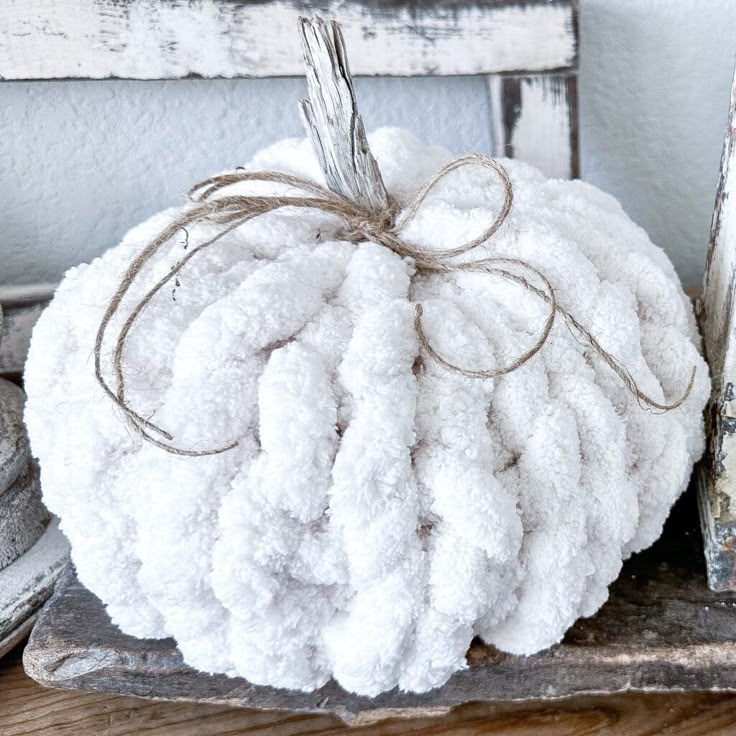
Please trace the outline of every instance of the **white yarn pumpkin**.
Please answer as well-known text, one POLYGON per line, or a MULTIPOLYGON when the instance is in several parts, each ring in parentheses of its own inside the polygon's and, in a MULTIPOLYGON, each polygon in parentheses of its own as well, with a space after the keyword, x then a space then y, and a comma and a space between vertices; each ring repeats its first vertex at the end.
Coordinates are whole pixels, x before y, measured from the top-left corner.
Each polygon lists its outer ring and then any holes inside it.
MULTIPOLYGON (((524 366, 498 380, 481 380, 452 374, 420 352, 413 325, 413 303, 424 304, 424 329, 436 349, 463 367, 484 369, 514 357, 532 344, 547 311, 540 298, 485 273, 414 275, 412 263, 373 243, 351 244, 329 238, 339 223, 322 212, 283 210, 250 222, 192 261, 175 293, 160 294, 131 335, 125 364, 130 404, 171 432, 178 447, 214 447, 239 439, 239 447, 214 457, 181 458, 151 446, 132 433, 94 380, 91 348, 104 309, 130 259, 178 212, 172 209, 147 220, 96 261, 70 270, 34 332, 26 373, 27 419, 33 450, 40 460, 45 501, 61 518, 81 581, 102 599, 123 632, 142 637, 175 636, 186 662, 202 670, 242 676, 255 683, 309 691, 334 677, 347 689, 369 696, 394 687, 420 692, 439 686, 465 665, 465 652, 475 634, 506 652, 529 654, 558 642, 572 622, 599 609, 626 556, 653 543, 704 446, 701 414, 710 388, 691 308, 669 260, 625 214, 613 198, 582 182, 547 180, 532 166, 504 160, 514 186, 514 210, 484 253, 524 258, 547 275, 562 303, 629 369, 643 390, 660 402, 681 395, 693 364, 698 370, 692 394, 680 408, 661 415, 642 409, 616 375, 577 341, 559 318, 544 349, 524 366)), ((502 201, 501 185, 491 172, 467 166, 449 177, 426 200, 404 239, 428 249, 450 247, 471 239, 492 221, 502 201)), ((389 191, 404 202, 451 156, 398 130, 380 130, 370 140, 389 191)), ((251 165, 322 180, 307 141, 286 140, 258 154, 251 165)), ((132 289, 129 307, 183 255, 183 234, 132 289)), ((240 185, 243 192, 283 193, 283 185, 240 185)), ((108 332, 118 333, 126 308, 108 332)))

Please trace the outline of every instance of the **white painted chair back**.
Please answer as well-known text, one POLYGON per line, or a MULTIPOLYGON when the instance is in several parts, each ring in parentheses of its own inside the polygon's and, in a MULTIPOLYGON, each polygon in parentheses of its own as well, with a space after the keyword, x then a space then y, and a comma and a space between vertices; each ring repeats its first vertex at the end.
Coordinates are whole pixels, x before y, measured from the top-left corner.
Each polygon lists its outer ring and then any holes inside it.
MULTIPOLYGON (((296 76, 305 73, 296 22, 300 14, 317 14, 340 21, 349 51, 352 75, 421 76, 485 75, 491 115, 488 122, 494 155, 522 159, 539 167, 548 176, 570 178, 578 175, 577 97, 576 82, 578 53, 576 0, 365 0, 353 3, 331 0, 306 4, 298 0, 234 2, 230 0, 125 0, 36 0, 32 2, 11 2, 0 12, 0 78, 6 80, 91 79, 178 79, 194 76, 212 78, 296 76)), ((26 289, 0 288, 0 304, 5 305, 5 336, 0 345, 0 373, 20 373, 35 317, 52 290, 52 285, 33 285, 26 289)))
POLYGON ((170 79, 194 76, 210 78, 302 76, 303 66, 296 27, 299 15, 316 14, 339 20, 350 52, 353 76, 417 76, 486 75, 491 112, 489 123, 494 155, 520 158, 537 166, 548 176, 568 178, 578 175, 577 106, 577 0, 365 0, 348 4, 339 0, 310 3, 294 0, 235 2, 228 0, 205 0, 195 3, 180 0, 85 0, 37 0, 33 2, 11 2, 0 14, 0 78, 7 80, 78 79, 170 79))

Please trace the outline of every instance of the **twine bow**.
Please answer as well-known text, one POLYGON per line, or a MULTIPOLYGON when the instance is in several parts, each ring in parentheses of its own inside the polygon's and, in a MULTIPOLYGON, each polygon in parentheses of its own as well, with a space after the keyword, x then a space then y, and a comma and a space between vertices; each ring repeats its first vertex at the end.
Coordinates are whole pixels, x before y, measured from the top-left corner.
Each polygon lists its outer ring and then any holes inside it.
POLYGON ((455 262, 455 257, 468 253, 489 240, 505 222, 513 204, 513 188, 506 169, 494 159, 480 155, 470 155, 454 159, 439 170, 401 213, 394 201, 386 211, 373 212, 308 179, 276 172, 237 172, 214 177, 199 183, 189 192, 193 204, 174 220, 133 259, 109 303, 98 328, 94 349, 95 376, 102 389, 122 411, 134 430, 148 442, 171 453, 186 456, 201 456, 221 453, 238 446, 236 441, 215 449, 195 450, 177 447, 171 434, 134 410, 127 399, 123 362, 125 346, 133 326, 156 294, 176 277, 192 258, 215 245, 227 234, 259 216, 287 207, 316 209, 341 219, 345 227, 335 234, 336 239, 352 242, 371 241, 386 247, 401 256, 413 258, 418 271, 435 273, 480 272, 499 276, 518 285, 543 300, 548 306, 547 316, 532 346, 506 365, 486 370, 471 370, 455 364, 434 349, 422 329, 422 304, 415 304, 414 324, 421 348, 446 370, 468 377, 484 379, 502 376, 521 367, 541 349, 549 337, 557 314, 563 319, 573 334, 609 366, 643 407, 665 411, 679 407, 692 391, 696 370, 693 366, 684 394, 672 403, 660 403, 644 393, 626 368, 618 362, 576 318, 557 302, 553 287, 542 272, 523 259, 495 256, 468 262, 455 262), (504 192, 503 203, 493 222, 474 239, 454 248, 426 251, 402 239, 401 233, 414 218, 429 193, 454 170, 471 165, 492 170, 500 179, 504 192), (124 297, 143 269, 161 248, 180 231, 195 223, 206 223, 223 226, 216 235, 189 250, 137 303, 125 321, 115 343, 112 362, 116 389, 109 384, 102 371, 102 350, 107 328, 119 310, 124 297), (238 183, 255 181, 284 184, 301 192, 300 196, 217 194, 238 183))

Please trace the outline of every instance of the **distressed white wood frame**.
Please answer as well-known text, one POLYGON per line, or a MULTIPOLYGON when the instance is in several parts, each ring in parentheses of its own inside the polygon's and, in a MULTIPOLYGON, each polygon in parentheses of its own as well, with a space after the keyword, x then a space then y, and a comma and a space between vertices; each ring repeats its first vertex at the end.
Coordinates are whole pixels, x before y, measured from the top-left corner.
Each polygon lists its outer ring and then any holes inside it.
MULTIPOLYGON (((316 14, 339 21, 349 51, 352 76, 420 76, 485 75, 490 110, 489 123, 493 155, 522 159, 539 167, 547 176, 570 178, 578 175, 577 94, 577 0, 325 0, 316 3, 303 0, 25 0, 4 0, 0 20, 0 80, 218 78, 300 76, 305 73, 298 30, 298 16, 316 14)), ((0 289, 0 305, 5 306, 4 335, 0 339, 0 374, 19 374, 24 363, 32 327, 51 293, 51 285, 37 285, 21 289, 0 289)))
POLYGON ((704 336, 704 345, 712 376, 712 397, 706 417, 709 446, 700 478, 700 507, 709 584, 715 591, 736 590, 736 336, 734 332, 736 327, 734 295, 736 291, 736 73, 731 92, 730 107, 716 192, 716 198, 702 294, 698 304, 698 314, 704 336))
POLYGON ((0 77, 7 80, 78 79, 168 79, 195 76, 210 78, 300 76, 304 73, 297 29, 298 16, 317 14, 340 22, 349 52, 353 76, 414 76, 487 75, 491 112, 489 124, 494 155, 520 158, 538 166, 548 176, 567 178, 578 175, 576 83, 577 55, 577 0, 372 0, 307 2, 303 0, 125 0, 5 0, 0 18, 0 77))

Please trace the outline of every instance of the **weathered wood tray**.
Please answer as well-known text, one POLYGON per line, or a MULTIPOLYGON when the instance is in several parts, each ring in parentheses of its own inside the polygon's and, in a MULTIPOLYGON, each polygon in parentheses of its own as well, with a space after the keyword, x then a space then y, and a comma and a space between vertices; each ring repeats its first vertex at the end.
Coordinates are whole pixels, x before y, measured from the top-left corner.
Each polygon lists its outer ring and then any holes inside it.
POLYGON ((506 656, 480 643, 473 643, 468 654, 469 669, 457 674, 442 688, 420 696, 393 691, 373 699, 351 695, 333 682, 309 694, 252 685, 244 680, 200 674, 183 665, 173 640, 138 640, 125 636, 112 626, 99 600, 79 583, 70 567, 64 574, 49 605, 42 611, 23 658, 27 673, 45 686, 102 691, 162 699, 200 701, 258 708, 273 708, 324 713, 332 711, 348 721, 361 712, 360 720, 385 716, 439 714, 468 701, 539 698, 633 690, 665 691, 736 690, 736 595, 712 592, 707 588, 695 496, 689 491, 675 507, 661 539, 650 549, 629 560, 611 591, 611 598, 595 617, 577 622, 561 645, 531 657, 506 656))

